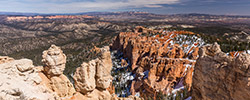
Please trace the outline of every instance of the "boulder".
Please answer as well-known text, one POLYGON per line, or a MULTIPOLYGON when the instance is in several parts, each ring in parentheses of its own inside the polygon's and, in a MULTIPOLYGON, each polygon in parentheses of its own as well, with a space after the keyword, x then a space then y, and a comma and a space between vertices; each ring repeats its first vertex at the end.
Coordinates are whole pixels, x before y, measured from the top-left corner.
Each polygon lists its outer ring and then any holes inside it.
POLYGON ((34 68, 33 63, 31 60, 27 59, 20 59, 22 60, 17 60, 16 63, 17 63, 16 66, 19 71, 24 72, 30 70, 34 68))

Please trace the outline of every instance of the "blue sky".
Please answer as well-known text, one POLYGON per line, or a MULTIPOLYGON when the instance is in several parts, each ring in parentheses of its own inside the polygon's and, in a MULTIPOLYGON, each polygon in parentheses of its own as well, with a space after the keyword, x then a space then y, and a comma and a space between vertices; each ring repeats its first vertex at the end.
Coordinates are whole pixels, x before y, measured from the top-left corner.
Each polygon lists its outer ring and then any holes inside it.
POLYGON ((108 11, 142 11, 155 13, 166 14, 192 13, 201 13, 216 14, 239 15, 250 15, 250 0, 0 0, 0 11, 7 12, 22 12, 45 13, 69 13, 90 12, 94 12, 99 11, 97 12, 108 11))

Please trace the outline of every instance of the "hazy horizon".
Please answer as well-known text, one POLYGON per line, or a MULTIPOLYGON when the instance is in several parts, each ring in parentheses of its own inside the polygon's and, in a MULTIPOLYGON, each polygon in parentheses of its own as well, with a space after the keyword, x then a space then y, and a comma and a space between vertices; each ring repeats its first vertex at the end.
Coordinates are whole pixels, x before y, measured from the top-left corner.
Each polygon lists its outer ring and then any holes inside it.
MULTIPOLYGON (((124 12, 143 12, 145 11, 131 11, 133 10, 129 11, 99 11, 85 12, 69 13, 45 13, 29 12, 13 12, 1 11, 0 9, 0 15, 20 15, 18 14, 25 15, 30 15, 28 14, 35 15, 74 15, 86 13, 109 13, 124 12), (8 14, 9 13, 11 14, 8 14)), ((194 12, 186 13, 159 13, 149 12, 145 12, 147 13, 157 14, 162 15, 168 15, 183 14, 202 14, 215 15, 219 15, 217 16, 221 15, 236 16, 250 16, 250 13, 249 15, 237 14, 221 14, 205 13, 198 13, 194 12)))
POLYGON ((171 14, 194 13, 211 14, 222 15, 250 15, 250 0, 236 0, 238 1, 232 0, 6 0, 4 1, 0 1, 0 11, 3 12, 38 13, 48 14, 63 13, 72 13, 95 12, 116 12, 133 11, 137 11, 153 13, 160 14, 171 14))

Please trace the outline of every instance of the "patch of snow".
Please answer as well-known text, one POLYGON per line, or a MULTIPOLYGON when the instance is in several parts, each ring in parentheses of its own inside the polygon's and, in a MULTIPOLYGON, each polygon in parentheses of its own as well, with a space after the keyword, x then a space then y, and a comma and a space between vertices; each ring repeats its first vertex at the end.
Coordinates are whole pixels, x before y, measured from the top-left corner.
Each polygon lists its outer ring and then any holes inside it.
POLYGON ((249 54, 250 54, 250 50, 245 51, 249 54))
POLYGON ((186 87, 183 86, 178 88, 177 88, 172 91, 173 94, 176 94, 178 90, 179 91, 182 90, 186 87))
POLYGON ((175 87, 174 88, 174 89, 178 89, 185 86, 183 84, 183 79, 180 80, 182 81, 179 81, 175 87))
POLYGON ((116 88, 117 89, 120 91, 116 91, 116 95, 119 97, 125 97, 131 95, 131 93, 129 92, 131 85, 130 87, 129 81, 132 81, 133 80, 135 75, 131 74, 133 73, 128 70, 129 65, 130 66, 131 66, 130 62, 125 58, 123 58, 123 54, 117 51, 112 51, 111 54, 112 61, 113 65, 112 70, 112 76, 114 77, 113 79, 113 83, 116 88), (121 60, 123 59, 127 60, 128 64, 128 66, 121 66, 121 60))
POLYGON ((192 98, 190 95, 189 97, 184 100, 191 100, 192 98))
POLYGON ((186 35, 178 35, 174 38, 176 39, 175 43, 179 44, 182 48, 183 47, 183 49, 183 50, 186 54, 192 47, 200 47, 206 43, 200 38, 194 35, 190 36, 186 35), (198 43, 198 45, 196 46, 193 44, 198 43), (184 45, 184 44, 188 46, 186 47, 185 47, 182 46, 184 45))
POLYGON ((143 72, 144 74, 143 79, 144 77, 144 79, 148 77, 149 71, 148 69, 147 71, 143 72))
POLYGON ((170 44, 173 45, 174 45, 174 43, 171 39, 170 44))
POLYGON ((185 64, 186 68, 185 66, 185 71, 186 73, 187 69, 193 67, 191 64, 185 64))
POLYGON ((140 97, 140 93, 138 92, 136 92, 135 96, 140 97))
POLYGON ((161 43, 156 39, 154 40, 158 43, 161 43))

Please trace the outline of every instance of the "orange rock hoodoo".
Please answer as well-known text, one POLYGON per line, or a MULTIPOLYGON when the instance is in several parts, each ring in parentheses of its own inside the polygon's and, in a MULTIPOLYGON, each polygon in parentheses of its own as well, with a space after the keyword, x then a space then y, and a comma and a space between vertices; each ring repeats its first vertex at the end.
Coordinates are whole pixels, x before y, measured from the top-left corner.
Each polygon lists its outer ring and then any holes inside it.
POLYGON ((155 30, 151 30, 141 27, 137 27, 134 32, 121 32, 116 38, 111 46, 112 50, 118 50, 124 53, 124 57, 130 59, 132 72, 136 75, 135 79, 132 83, 130 91, 133 96, 136 92, 140 92, 140 96, 156 96, 152 94, 160 91, 166 94, 170 92, 173 88, 179 81, 183 81, 187 88, 190 88, 192 81, 192 74, 193 70, 192 65, 194 67, 195 61, 198 57, 198 43, 193 44, 187 51, 183 50, 188 47, 181 46, 174 43, 174 39, 177 35, 190 34, 195 34, 191 32, 181 31, 175 31, 169 32, 171 31, 155 30))

